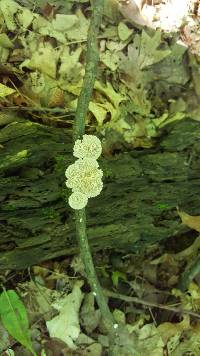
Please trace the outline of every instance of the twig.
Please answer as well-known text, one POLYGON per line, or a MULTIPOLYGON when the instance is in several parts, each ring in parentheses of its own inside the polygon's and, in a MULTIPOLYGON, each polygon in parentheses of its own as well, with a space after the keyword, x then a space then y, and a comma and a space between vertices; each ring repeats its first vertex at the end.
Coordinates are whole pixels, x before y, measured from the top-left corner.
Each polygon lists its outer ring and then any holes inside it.
POLYGON ((67 109, 63 109, 58 107, 54 108, 42 107, 38 106, 28 107, 10 106, 11 107, 7 106, 9 107, 1 107, 1 110, 18 110, 36 112, 42 112, 57 113, 61 113, 66 115, 67 116, 74 114, 74 111, 70 111, 67 109))
MULTIPOLYGON (((92 0, 92 15, 90 25, 88 32, 87 47, 86 60, 85 75, 82 88, 78 100, 73 130, 74 140, 75 141, 83 136, 85 129, 85 120, 94 85, 99 58, 97 38, 103 12, 104 0, 92 0)), ((116 355, 115 350, 115 339, 118 334, 117 330, 118 326, 115 322, 112 314, 109 309, 106 299, 104 295, 96 274, 88 241, 86 230, 86 218, 85 209, 75 210, 76 232, 80 250, 81 257, 84 264, 87 278, 91 288, 99 306, 104 324, 108 332, 110 348, 110 355, 116 355)))
POLYGON ((75 116, 74 129, 74 141, 81 137, 84 133, 85 125, 85 120, 94 85, 99 58, 99 53, 97 39, 98 34, 102 16, 104 3, 104 0, 92 0, 92 7, 93 11, 92 13, 90 25, 88 32, 87 45, 86 62, 85 71, 85 75, 80 95, 78 99, 77 107, 75 116))
POLYGON ((84 263, 86 275, 90 284, 93 293, 96 298, 106 327, 110 333, 110 328, 112 328, 115 323, 111 313, 109 309, 102 289, 99 283, 94 266, 87 237, 86 230, 86 222, 85 209, 77 210, 76 215, 76 228, 77 234, 79 241, 80 250, 82 259, 84 263))
POLYGON ((183 314, 187 314, 193 317, 199 318, 200 320, 200 314, 187 310, 179 308, 176 308, 172 306, 155 303, 143 300, 136 297, 132 297, 124 295, 110 291, 106 289, 103 290, 105 296, 110 297, 115 299, 119 299, 131 303, 129 302, 133 302, 137 304, 141 304, 145 306, 150 307, 157 308, 165 310, 172 311, 176 313, 183 314))

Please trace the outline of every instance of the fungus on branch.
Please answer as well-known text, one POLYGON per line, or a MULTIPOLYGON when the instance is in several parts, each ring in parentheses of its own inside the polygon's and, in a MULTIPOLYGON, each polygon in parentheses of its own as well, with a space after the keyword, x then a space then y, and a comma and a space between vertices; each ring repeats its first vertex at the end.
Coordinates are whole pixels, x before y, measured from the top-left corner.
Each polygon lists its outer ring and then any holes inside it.
POLYGON ((76 140, 74 147, 74 156, 79 157, 76 161, 66 169, 65 174, 67 179, 66 184, 67 187, 72 189, 72 194, 69 198, 69 205, 74 209, 80 209, 84 208, 87 204, 89 198, 99 195, 103 187, 102 176, 103 178, 103 173, 96 159, 100 156, 102 149, 100 140, 96 136, 90 135, 84 135, 82 140, 76 140))

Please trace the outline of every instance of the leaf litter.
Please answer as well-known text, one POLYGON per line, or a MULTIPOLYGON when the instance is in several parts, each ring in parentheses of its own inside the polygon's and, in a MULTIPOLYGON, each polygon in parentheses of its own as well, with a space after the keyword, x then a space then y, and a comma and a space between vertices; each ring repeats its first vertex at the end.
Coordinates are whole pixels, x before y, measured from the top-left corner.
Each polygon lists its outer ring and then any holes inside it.
MULTIPOLYGON (((95 128, 107 142, 111 131, 116 139, 120 138, 130 148, 140 147, 144 148, 154 146, 154 138, 159 136, 165 126, 180 120, 189 119, 199 120, 200 76, 199 72, 200 44, 199 5, 194 1, 133 1, 127 2, 106 0, 105 5, 105 14, 99 38, 100 50, 100 63, 92 99, 86 121, 90 132, 95 128), (179 6, 178 16, 173 17, 175 6, 179 6), (187 93, 191 88, 193 100, 187 93)), ((69 2, 50 0, 47 5, 42 1, 26 1, 0 0, 1 21, 0 52, 2 77, 0 89, 0 107, 4 109, 13 106, 39 109, 63 108, 63 116, 52 116, 56 124, 66 125, 65 112, 73 117, 84 74, 86 40, 89 23, 89 5, 86 0, 69 2)), ((165 354, 177 356, 189 353, 200 355, 200 334, 199 321, 190 312, 199 313, 200 307, 199 278, 196 274, 185 292, 175 288, 180 272, 186 264, 190 266, 194 256, 198 257, 199 235, 190 246, 175 253, 169 252, 154 258, 158 251, 150 251, 139 259, 132 255, 116 257, 111 252, 107 257, 97 256, 97 271, 104 286, 113 285, 115 297, 110 297, 116 322, 124 324, 128 332, 121 343, 127 346, 127 351, 134 343, 139 356, 148 353, 157 356, 165 354), (122 301, 120 294, 133 294, 140 299, 141 304, 122 301), (163 313, 159 312, 164 305, 167 307, 163 313), (154 307, 147 307, 148 303, 153 303, 154 307), (170 298, 171 304, 165 304, 170 298), (176 313, 173 308, 175 303, 176 313)), ((59 266, 50 261, 41 266, 35 266, 32 270, 35 281, 18 284, 17 289, 25 304, 31 324, 31 336, 34 348, 38 355, 49 355, 52 349, 55 355, 61 350, 66 355, 102 355, 108 344, 108 339, 92 294, 88 292, 88 287, 84 281, 84 273, 80 263, 63 259, 59 266)), ((0 327, 0 351, 5 353, 12 344, 16 355, 23 355, 24 349, 9 338, 1 322, 0 327)), ((191 229, 200 232, 199 216, 193 216, 178 210, 182 223, 191 229)), ((25 318, 28 336, 28 323, 25 318)))

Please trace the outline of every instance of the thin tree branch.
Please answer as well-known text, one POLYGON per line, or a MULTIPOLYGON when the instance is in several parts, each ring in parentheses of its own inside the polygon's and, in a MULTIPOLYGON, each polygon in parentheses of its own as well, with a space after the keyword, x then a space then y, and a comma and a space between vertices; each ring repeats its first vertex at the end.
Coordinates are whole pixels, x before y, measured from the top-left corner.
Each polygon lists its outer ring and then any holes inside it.
MULTIPOLYGON (((104 1, 102 0, 92 0, 92 16, 88 32, 87 47, 86 60, 85 75, 80 95, 78 100, 73 130, 74 140, 75 141, 83 136, 85 129, 85 120, 94 85, 96 74, 99 58, 99 52, 98 48, 97 37, 101 21, 103 11, 104 1)), ((116 324, 112 314, 109 309, 106 299, 104 295, 96 274, 88 241, 86 230, 86 216, 85 209, 75 210, 76 232, 80 250, 80 252, 85 268, 86 275, 91 288, 99 306, 104 324, 108 332, 110 348, 110 355, 117 356, 115 349, 115 341, 118 334, 118 324, 116 324)))
POLYGON ((101 22, 104 4, 104 0, 92 0, 92 14, 89 28, 88 32, 87 45, 86 62, 85 71, 85 75, 80 95, 78 99, 77 107, 75 116, 74 127, 74 141, 81 137, 84 133, 85 125, 85 119, 87 112, 95 81, 99 58, 99 54, 97 38, 101 22))
POLYGON ((99 306, 106 329, 110 332, 115 324, 115 322, 107 304, 106 299, 97 277, 93 262, 87 237, 86 228, 86 222, 85 209, 76 211, 76 230, 79 242, 80 251, 82 260, 84 262, 85 272, 94 295, 96 299, 99 306))
POLYGON ((170 305, 167 305, 146 301, 142 299, 135 297, 128 296, 113 292, 106 289, 103 289, 103 293, 108 297, 125 301, 131 303, 141 304, 147 307, 157 308, 165 310, 172 311, 179 314, 187 314, 193 317, 200 319, 200 314, 196 313, 195 312, 180 308, 177 308, 170 305))

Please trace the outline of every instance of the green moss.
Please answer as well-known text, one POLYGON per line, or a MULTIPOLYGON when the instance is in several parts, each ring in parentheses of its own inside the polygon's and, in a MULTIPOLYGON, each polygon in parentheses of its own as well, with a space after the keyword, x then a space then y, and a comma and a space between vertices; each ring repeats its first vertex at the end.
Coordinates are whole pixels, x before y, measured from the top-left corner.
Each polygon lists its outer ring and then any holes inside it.
POLYGON ((47 207, 48 208, 43 208, 41 209, 43 216, 44 216, 50 219, 57 219, 59 218, 59 214, 55 209, 47 207))
POLYGON ((66 156, 62 155, 57 155, 55 158, 56 162, 55 167, 55 171, 60 174, 64 173, 67 167, 70 163, 69 162, 69 156, 67 160, 66 156))
POLYGON ((100 160, 99 165, 100 167, 103 171, 103 177, 106 178, 111 177, 113 174, 113 172, 109 165, 110 164, 104 161, 100 160))
POLYGON ((23 158, 27 157, 28 151, 29 150, 23 150, 21 151, 16 154, 16 158, 23 158))
POLYGON ((171 207, 167 204, 163 203, 160 203, 156 205, 157 208, 161 210, 165 210, 170 208, 171 207))

